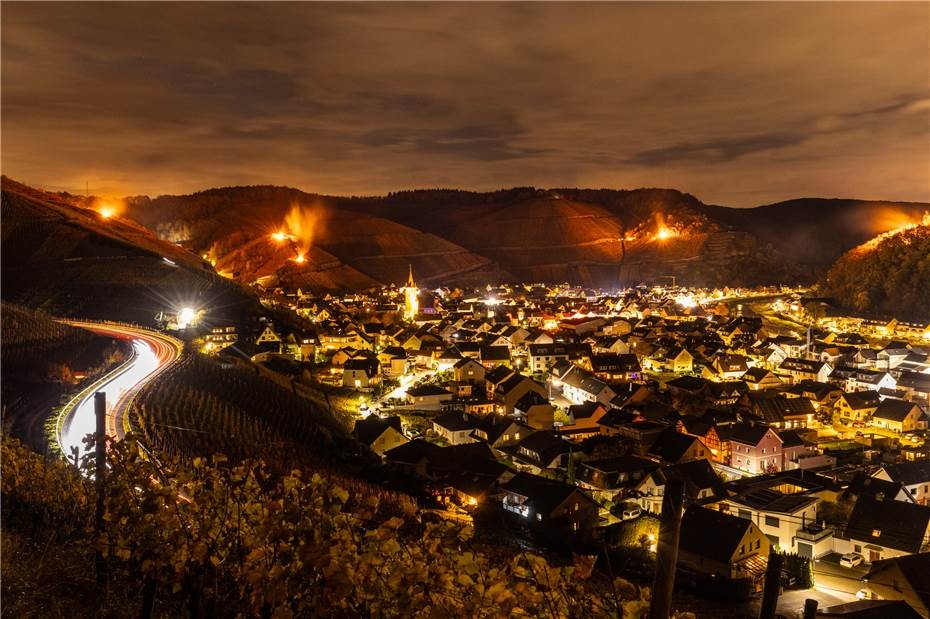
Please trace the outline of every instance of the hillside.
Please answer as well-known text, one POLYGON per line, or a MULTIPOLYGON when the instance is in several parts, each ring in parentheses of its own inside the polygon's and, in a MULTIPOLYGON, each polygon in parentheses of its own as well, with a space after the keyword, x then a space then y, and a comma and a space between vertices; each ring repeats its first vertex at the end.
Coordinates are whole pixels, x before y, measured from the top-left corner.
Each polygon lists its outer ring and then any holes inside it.
POLYGON ((457 190, 406 190, 379 197, 340 197, 312 194, 288 187, 253 186, 212 189, 188 195, 126 198, 128 217, 157 232, 158 236, 188 248, 214 262, 218 271, 243 283, 282 284, 318 290, 351 290, 404 281, 410 263, 419 281, 427 285, 470 285, 502 280, 567 281, 583 285, 608 286, 667 281, 672 276, 681 284, 712 286, 815 282, 842 253, 881 232, 918 218, 925 204, 807 198, 747 209, 702 204, 698 198, 676 190, 651 188, 628 190, 562 188, 547 190, 525 187, 483 193, 457 190), (286 240, 273 240, 274 232, 286 233, 286 240))
POLYGON ((3 301, 0 305, 0 319, 2 326, 0 337, 0 380, 3 386, 0 397, 4 411, 4 431, 25 441, 37 449, 44 450, 48 444, 44 425, 50 412, 60 396, 64 395, 82 379, 98 375, 124 359, 129 350, 126 344, 57 322, 45 313, 3 301))
POLYGON ((255 296, 234 283, 218 276, 208 262, 172 243, 159 239, 150 231, 128 220, 116 217, 106 218, 66 196, 33 189, 4 177, 2 181, 2 255, 3 299, 63 316, 96 317, 150 323, 158 311, 176 311, 181 304, 207 308, 211 320, 243 320, 260 307, 255 296))
POLYGON ((930 222, 930 216, 924 216, 924 225, 910 226, 899 231, 881 235, 845 253, 830 269, 823 284, 824 292, 832 297, 839 305, 861 312, 894 316, 901 319, 923 322, 930 322, 930 222))
POLYGON ((906 223, 918 220, 929 204, 841 199, 804 198, 748 209, 739 209, 702 205, 700 210, 714 220, 752 234, 763 243, 769 244, 782 254, 814 270, 826 268, 847 250, 865 242, 876 235, 906 223))
POLYGON ((234 273, 244 282, 271 276, 323 289, 351 289, 404 282, 410 264, 421 282, 439 282, 462 276, 477 276, 491 266, 489 260, 436 235, 381 217, 349 209, 345 200, 305 193, 291 188, 260 186, 216 189, 185 196, 136 197, 128 200, 130 216, 168 239, 187 244, 195 251, 216 259, 219 270, 234 273), (272 232, 283 230, 296 235, 294 251, 284 251, 269 238, 272 232), (296 265, 294 259, 300 253, 306 254, 303 262, 296 265), (298 234, 288 224, 300 226, 298 234))

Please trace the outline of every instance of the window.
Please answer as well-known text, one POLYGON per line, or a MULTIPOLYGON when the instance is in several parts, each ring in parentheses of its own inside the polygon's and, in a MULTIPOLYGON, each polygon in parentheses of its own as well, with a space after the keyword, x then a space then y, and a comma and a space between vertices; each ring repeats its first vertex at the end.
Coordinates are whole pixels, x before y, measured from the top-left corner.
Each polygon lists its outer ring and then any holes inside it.
POLYGON ((762 454, 765 454, 766 452, 766 448, 763 448, 762 450, 762 454))
POLYGON ((873 529, 872 534, 873 537, 877 537, 876 538, 881 536, 881 530, 879 529, 873 529))
POLYGON ((574 510, 577 511, 578 511, 579 507, 579 503, 577 501, 574 505, 574 510))
POLYGON ((762 540, 757 539, 755 543, 755 549, 758 550, 760 549, 761 541, 762 540))
POLYGON ((773 516, 765 515, 765 525, 772 527, 780 527, 780 523, 779 518, 773 516))
POLYGON ((537 513, 537 521, 541 521, 542 519, 542 515, 541 513, 537 513))
POLYGON ((574 531, 578 531, 579 526, 577 522, 573 522, 572 526, 573 530, 574 531))
POLYGON ((854 552, 859 553, 863 552, 862 551, 862 546, 858 544, 854 545, 854 552))
POLYGON ((745 545, 741 545, 740 550, 740 555, 745 554, 745 545))

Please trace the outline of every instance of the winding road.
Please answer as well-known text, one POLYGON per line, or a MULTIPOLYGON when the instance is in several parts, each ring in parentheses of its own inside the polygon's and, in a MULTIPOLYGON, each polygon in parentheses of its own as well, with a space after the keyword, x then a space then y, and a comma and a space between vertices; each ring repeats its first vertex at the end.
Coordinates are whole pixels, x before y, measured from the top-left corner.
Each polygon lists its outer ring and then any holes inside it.
POLYGON ((56 436, 61 452, 71 459, 76 448, 81 458, 85 452, 84 438, 95 431, 94 394, 99 391, 107 393, 107 435, 120 440, 125 437, 129 421, 126 414, 134 397, 145 385, 178 360, 183 350, 183 345, 179 340, 151 330, 119 323, 61 320, 61 322, 105 336, 129 341, 132 346, 132 353, 128 360, 85 389, 71 400, 62 410, 57 420, 56 436))

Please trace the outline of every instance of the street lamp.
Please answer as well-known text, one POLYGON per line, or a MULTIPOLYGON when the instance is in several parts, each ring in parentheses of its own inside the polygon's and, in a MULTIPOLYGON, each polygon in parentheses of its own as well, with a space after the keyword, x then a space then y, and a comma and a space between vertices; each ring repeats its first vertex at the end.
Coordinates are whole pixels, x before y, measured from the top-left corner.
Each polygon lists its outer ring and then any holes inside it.
POLYGON ((177 317, 178 329, 185 329, 195 321, 196 317, 196 311, 190 307, 183 307, 178 313, 177 317))

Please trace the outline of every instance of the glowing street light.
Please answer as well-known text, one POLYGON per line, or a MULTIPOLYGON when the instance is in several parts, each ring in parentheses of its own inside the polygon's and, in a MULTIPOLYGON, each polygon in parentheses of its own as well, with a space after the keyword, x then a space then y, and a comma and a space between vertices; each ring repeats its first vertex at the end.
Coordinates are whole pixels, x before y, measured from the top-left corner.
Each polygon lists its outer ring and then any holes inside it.
POLYGON ((299 253, 295 258, 295 262, 299 264, 303 264, 304 263, 306 259, 304 254, 303 253, 299 253))
POLYGON ((285 241, 287 237, 286 233, 280 231, 276 231, 278 232, 275 232, 271 235, 273 240, 279 243, 285 241))
POLYGON ((183 307, 178 313, 177 317, 178 329, 185 329, 193 323, 196 318, 196 312, 193 308, 187 307, 183 307))
POLYGON ((98 212, 103 219, 108 219, 114 215, 114 211, 112 207, 106 206, 102 206, 98 212))

